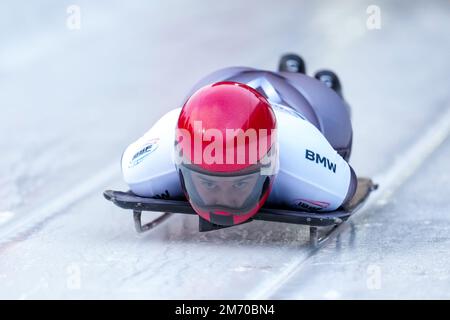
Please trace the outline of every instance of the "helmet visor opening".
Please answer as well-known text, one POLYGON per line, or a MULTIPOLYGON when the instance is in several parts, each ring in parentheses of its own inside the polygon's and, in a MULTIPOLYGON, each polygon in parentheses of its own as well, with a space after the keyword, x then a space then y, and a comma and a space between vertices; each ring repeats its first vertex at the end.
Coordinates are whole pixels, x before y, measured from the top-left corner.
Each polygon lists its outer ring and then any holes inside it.
POLYGON ((182 172, 186 191, 193 205, 204 211, 213 212, 219 212, 237 215, 244 215, 256 207, 265 189, 266 179, 270 179, 266 175, 262 175, 259 170, 251 172, 246 171, 245 173, 229 176, 214 175, 196 171, 191 168, 181 165, 180 169, 182 172))

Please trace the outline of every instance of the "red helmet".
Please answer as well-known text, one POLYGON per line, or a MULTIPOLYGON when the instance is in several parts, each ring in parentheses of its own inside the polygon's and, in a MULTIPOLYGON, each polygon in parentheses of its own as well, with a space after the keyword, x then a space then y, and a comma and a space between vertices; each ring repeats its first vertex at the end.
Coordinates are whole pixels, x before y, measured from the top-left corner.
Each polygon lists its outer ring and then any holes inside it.
POLYGON ((195 92, 185 103, 178 119, 175 145, 176 165, 185 195, 196 212, 203 218, 215 224, 227 226, 242 223, 256 214, 269 195, 278 166, 278 156, 276 140, 276 117, 267 99, 254 89, 244 84, 233 82, 219 82, 204 87, 195 92))

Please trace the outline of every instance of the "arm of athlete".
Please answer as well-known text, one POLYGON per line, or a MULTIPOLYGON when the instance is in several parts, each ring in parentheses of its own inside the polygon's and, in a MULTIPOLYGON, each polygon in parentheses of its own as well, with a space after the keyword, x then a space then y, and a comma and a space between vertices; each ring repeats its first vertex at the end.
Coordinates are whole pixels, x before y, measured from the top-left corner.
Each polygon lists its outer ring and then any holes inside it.
POLYGON ((357 179, 353 170, 350 166, 334 149, 318 129, 313 125, 299 116, 280 108, 273 106, 277 119, 280 162, 279 172, 275 180, 273 188, 267 203, 279 206, 285 206, 297 209, 304 209, 318 211, 332 211, 351 199, 356 190, 357 179))

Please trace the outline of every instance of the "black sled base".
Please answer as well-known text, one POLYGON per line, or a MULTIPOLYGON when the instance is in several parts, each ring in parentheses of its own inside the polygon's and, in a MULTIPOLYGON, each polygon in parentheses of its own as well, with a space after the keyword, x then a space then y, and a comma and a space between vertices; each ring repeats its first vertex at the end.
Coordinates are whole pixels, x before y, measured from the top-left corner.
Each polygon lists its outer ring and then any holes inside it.
MULTIPOLYGON (((338 210, 323 213, 295 210, 288 208, 263 206, 256 215, 249 220, 258 220, 306 225, 310 226, 311 239, 316 245, 318 240, 317 231, 317 227, 336 226, 349 218, 364 202, 372 191, 376 189, 377 185, 373 183, 371 179, 367 178, 358 178, 358 182, 357 189, 353 198, 345 206, 341 206, 338 210)), ((108 190, 103 193, 105 198, 121 208, 133 210, 136 232, 143 232, 153 228, 165 220, 173 213, 184 214, 196 214, 193 209, 187 201, 180 200, 160 199, 141 197, 134 195, 131 191, 125 192, 108 190), (158 212, 163 212, 164 214, 151 222, 143 225, 141 221, 141 215, 143 211, 158 212)), ((225 227, 213 224, 200 217, 199 216, 199 232, 215 230, 225 227)))

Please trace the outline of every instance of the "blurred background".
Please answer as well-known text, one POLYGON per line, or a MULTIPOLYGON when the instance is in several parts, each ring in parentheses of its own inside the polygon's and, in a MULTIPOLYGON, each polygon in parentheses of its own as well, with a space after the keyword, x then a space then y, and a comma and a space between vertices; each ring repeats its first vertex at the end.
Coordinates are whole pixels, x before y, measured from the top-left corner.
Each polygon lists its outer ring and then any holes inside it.
POLYGON ((0 2, 0 237, 0 299, 54 298, 411 298, 422 297, 449 298, 450 252, 450 205, 448 196, 450 143, 448 136, 450 67, 450 3, 446 1, 208 1, 41 1, 7 1, 0 2), (341 79, 344 96, 351 106, 354 131, 353 153, 350 162, 359 176, 377 178, 393 188, 383 189, 375 202, 323 248, 313 253, 308 246, 308 229, 303 226, 258 222, 204 234, 198 233, 196 217, 175 216, 147 235, 136 235, 130 214, 105 201, 102 196, 103 189, 127 189, 121 179, 120 157, 126 146, 147 131, 158 118, 171 109, 178 107, 195 82, 212 71, 229 66, 245 66, 276 71, 280 56, 288 52, 297 53, 305 59, 308 75, 325 68, 335 71, 341 79), (421 142, 428 133, 432 144, 421 142), (424 158, 414 167, 414 158, 424 158))

